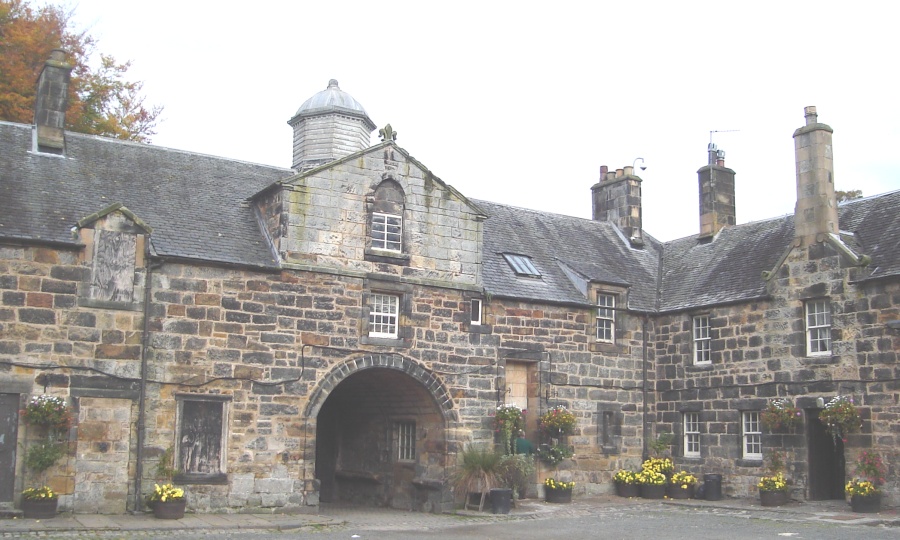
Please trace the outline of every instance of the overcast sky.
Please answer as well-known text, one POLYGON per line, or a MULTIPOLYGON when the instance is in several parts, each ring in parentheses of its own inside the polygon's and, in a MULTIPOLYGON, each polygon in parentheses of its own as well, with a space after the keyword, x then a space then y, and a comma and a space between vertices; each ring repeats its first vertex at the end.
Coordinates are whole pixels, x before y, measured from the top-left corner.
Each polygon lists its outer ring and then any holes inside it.
POLYGON ((575 216, 591 218, 590 187, 597 182, 601 164, 620 169, 642 156, 644 229, 664 241, 699 232, 697 169, 706 164, 709 138, 726 152, 725 164, 737 172, 737 219, 741 223, 792 213, 796 196, 792 132, 804 124, 803 106, 817 105, 820 121, 833 127, 836 188, 862 190, 866 196, 900 189, 898 74, 898 4, 866 1, 642 2, 354 1, 241 2, 82 0, 72 4, 77 24, 99 40, 99 51, 133 62, 128 78, 143 81, 148 101, 166 107, 153 144, 289 168, 292 131, 286 122, 303 102, 336 78, 343 90, 359 100, 378 127, 391 123, 403 148, 468 197, 575 216))

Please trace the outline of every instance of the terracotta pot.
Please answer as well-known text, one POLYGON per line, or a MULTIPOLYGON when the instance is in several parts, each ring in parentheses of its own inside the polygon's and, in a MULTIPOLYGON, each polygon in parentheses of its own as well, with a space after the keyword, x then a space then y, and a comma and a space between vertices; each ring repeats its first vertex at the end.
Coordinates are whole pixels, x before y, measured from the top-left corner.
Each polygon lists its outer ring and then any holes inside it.
POLYGON ((870 496, 852 496, 850 501, 852 510, 859 513, 876 513, 881 511, 881 494, 875 494, 870 496))
POLYGON ((640 497, 640 486, 636 484, 632 484, 616 483, 615 486, 617 495, 621 497, 640 497))
POLYGON ((572 499, 572 489, 553 489, 545 487, 545 501, 549 503, 570 503, 572 499))
POLYGON ((679 483, 678 485, 672 484, 668 484, 667 489, 667 494, 670 499, 694 499, 695 485, 688 485, 687 488, 683 488, 679 483))
POLYGON ((34 519, 49 519, 55 517, 57 513, 58 498, 52 499, 30 500, 23 499, 22 504, 22 508, 25 518, 34 519))
POLYGON ((641 493, 641 497, 647 499, 664 499, 666 492, 666 484, 660 485, 641 485, 640 489, 641 493))
POLYGON ((161 519, 180 519, 184 517, 186 505, 186 499, 180 499, 182 500, 166 501, 156 501, 152 503, 152 507, 155 517, 161 519))
POLYGON ((785 491, 759 491, 761 505, 769 507, 785 505, 789 500, 788 493, 785 491))

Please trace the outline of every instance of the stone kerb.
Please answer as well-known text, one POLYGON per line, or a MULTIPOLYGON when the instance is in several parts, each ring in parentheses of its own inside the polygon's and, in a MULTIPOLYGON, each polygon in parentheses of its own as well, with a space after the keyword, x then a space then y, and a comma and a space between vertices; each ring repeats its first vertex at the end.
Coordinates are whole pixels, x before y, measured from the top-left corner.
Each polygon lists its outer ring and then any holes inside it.
POLYGON ((446 420, 450 420, 450 412, 453 407, 453 401, 443 383, 433 374, 417 363, 399 355, 393 354, 377 354, 364 356, 349 360, 336 366, 321 379, 316 388, 312 393, 304 413, 307 418, 315 418, 330 393, 342 381, 356 372, 368 369, 379 368, 393 369, 404 372, 422 385, 431 395, 446 420))

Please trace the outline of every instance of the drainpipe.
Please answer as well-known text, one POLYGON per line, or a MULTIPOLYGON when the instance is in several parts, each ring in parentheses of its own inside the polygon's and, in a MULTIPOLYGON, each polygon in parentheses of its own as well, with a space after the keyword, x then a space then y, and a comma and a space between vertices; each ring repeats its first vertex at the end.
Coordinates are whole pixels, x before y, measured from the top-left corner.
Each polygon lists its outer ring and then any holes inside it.
POLYGON ((650 435, 649 408, 648 397, 648 359, 647 354, 648 348, 647 329, 648 317, 646 312, 642 319, 642 381, 643 431, 642 458, 646 461, 649 456, 649 447, 648 442, 650 435))
POLYGON ((144 251, 146 270, 145 274, 141 352, 140 382, 139 391, 139 406, 137 424, 137 440, 135 477, 134 482, 135 488, 133 513, 138 513, 142 511, 142 493, 143 455, 145 435, 145 414, 147 374, 148 364, 149 330, 150 308, 152 281, 152 267, 150 257, 150 235, 145 236, 145 247, 144 251))

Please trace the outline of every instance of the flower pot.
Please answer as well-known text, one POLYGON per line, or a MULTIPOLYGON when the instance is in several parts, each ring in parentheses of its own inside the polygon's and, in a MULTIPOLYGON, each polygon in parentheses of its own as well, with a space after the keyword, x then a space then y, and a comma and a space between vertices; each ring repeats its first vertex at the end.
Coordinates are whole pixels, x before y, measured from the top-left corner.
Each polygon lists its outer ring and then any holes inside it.
POLYGON ((850 500, 852 511, 860 513, 873 513, 880 512, 881 506, 881 493, 868 496, 863 496, 853 495, 850 500))
POLYGON ((621 497, 640 497, 640 486, 636 484, 616 483, 615 486, 617 495, 621 497))
POLYGON ((572 499, 572 489, 553 489, 545 487, 545 501, 549 503, 570 503, 572 499))
POLYGON ((512 489, 500 489, 496 488, 490 490, 490 497, 492 508, 494 514, 509 514, 511 508, 512 496, 512 489))
POLYGON ((644 484, 640 486, 641 497, 647 499, 663 499, 666 493, 666 484, 654 485, 648 484, 644 484))
POLYGON ((181 500, 167 501, 156 501, 152 503, 152 507, 155 517, 161 519, 180 519, 184 517, 186 505, 186 499, 179 499, 181 500))
POLYGON ((33 500, 23 499, 22 504, 22 508, 25 518, 34 519, 47 519, 55 517, 57 513, 58 498, 51 499, 35 499, 33 500))
POLYGON ((688 485, 683 488, 681 484, 668 484, 667 489, 667 494, 670 499, 694 499, 695 485, 688 485))
POLYGON ((759 491, 761 505, 767 507, 780 506, 787 503, 789 499, 787 491, 759 491))

